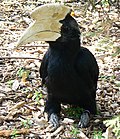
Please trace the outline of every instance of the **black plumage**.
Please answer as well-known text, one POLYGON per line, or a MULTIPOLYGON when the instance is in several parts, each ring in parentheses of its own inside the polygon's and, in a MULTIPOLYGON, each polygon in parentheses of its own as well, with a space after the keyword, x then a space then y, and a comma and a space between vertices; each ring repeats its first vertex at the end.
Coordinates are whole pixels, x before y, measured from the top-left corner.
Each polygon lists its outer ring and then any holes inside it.
POLYGON ((48 97, 46 101, 45 111, 49 114, 49 119, 56 128, 58 125, 58 116, 56 115, 60 114, 61 107, 60 104, 63 103, 76 105, 81 107, 85 109, 86 110, 81 117, 80 123, 81 127, 86 127, 89 121, 89 116, 88 111, 92 114, 96 114, 96 93, 97 83, 99 71, 97 63, 93 55, 87 48, 81 47, 80 40, 80 34, 79 27, 75 19, 69 14, 64 18, 66 19, 59 21, 62 25, 61 30, 61 37, 56 40, 57 41, 52 42, 48 42, 49 44, 49 48, 45 55, 41 64, 40 71, 40 76, 42 79, 42 83, 46 85, 48 93, 48 97))

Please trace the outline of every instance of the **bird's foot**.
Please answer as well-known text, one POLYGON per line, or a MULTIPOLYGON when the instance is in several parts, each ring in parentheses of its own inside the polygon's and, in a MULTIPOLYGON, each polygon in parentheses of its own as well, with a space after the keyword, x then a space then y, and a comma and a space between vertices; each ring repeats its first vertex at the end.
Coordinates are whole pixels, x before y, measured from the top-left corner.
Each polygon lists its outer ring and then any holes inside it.
POLYGON ((87 127, 90 120, 90 112, 86 110, 86 111, 83 112, 80 118, 80 121, 78 125, 79 127, 83 128, 87 127))
POLYGON ((49 118, 49 122, 55 127, 53 128, 58 128, 59 126, 59 119, 57 115, 58 114, 52 113, 49 118))

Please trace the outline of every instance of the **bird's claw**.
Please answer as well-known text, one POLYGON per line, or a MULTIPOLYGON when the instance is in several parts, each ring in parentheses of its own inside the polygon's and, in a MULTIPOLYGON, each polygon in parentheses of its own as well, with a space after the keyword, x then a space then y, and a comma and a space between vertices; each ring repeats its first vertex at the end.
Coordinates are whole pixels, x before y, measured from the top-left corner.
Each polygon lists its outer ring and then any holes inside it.
POLYGON ((56 128, 59 127, 59 120, 57 114, 53 113, 52 113, 49 118, 49 122, 56 128))
POLYGON ((83 113, 80 118, 80 121, 78 125, 79 127, 83 128, 87 127, 90 120, 90 113, 87 111, 83 112, 83 113))

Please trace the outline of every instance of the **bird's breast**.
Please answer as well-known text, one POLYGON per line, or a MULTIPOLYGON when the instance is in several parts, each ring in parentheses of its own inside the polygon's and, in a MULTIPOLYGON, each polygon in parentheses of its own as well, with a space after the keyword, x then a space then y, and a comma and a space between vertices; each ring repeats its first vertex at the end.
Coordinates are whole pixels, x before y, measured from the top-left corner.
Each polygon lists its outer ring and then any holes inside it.
POLYGON ((76 83, 80 81, 78 81, 79 79, 79 78, 74 68, 74 64, 71 62, 70 64, 70 60, 68 63, 67 60, 60 59, 58 58, 59 59, 54 59, 49 63, 48 68, 48 88, 50 88, 50 90, 55 90, 52 92, 56 92, 61 91, 61 93, 68 92, 70 90, 72 89, 70 88, 75 88, 76 85, 77 87, 76 83))
POLYGON ((54 58, 48 65, 48 81, 47 83, 48 93, 51 93, 54 98, 59 101, 65 103, 63 102, 67 103, 76 104, 76 102, 80 102, 83 98, 84 100, 84 96, 88 96, 84 94, 87 94, 87 87, 84 81, 77 73, 75 69, 74 62, 71 62, 63 58, 64 59, 54 58), (83 88, 83 86, 86 86, 86 88, 83 88), (76 99, 73 99, 73 95, 74 97, 76 99))
POLYGON ((73 63, 66 60, 66 59, 59 57, 58 58, 52 59, 49 64, 48 67, 48 75, 50 79, 54 81, 54 80, 57 81, 61 82, 62 84, 63 80, 65 80, 66 78, 67 82, 69 77, 70 79, 72 73, 73 75, 74 71, 75 73, 73 63))

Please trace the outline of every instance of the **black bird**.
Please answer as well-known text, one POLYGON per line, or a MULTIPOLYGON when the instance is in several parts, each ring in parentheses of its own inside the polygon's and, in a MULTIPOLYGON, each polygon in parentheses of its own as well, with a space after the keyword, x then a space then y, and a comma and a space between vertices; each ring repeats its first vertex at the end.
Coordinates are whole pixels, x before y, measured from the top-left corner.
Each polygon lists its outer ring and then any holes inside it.
POLYGON ((84 111, 80 118, 79 126, 81 127, 85 127, 88 125, 89 121, 90 114, 96 114, 96 92, 99 69, 95 58, 93 55, 87 48, 81 47, 80 38, 80 33, 79 26, 75 19, 70 15, 70 11, 69 13, 68 11, 64 18, 60 19, 59 22, 61 24, 60 29, 60 35, 56 40, 52 41, 50 39, 46 39, 46 40, 49 44, 49 48, 45 55, 41 64, 40 71, 40 77, 42 78, 42 82, 43 86, 45 84, 47 88, 48 96, 46 101, 45 110, 48 114, 49 120, 54 126, 54 127, 58 127, 59 125, 59 120, 58 115, 60 114, 61 108, 61 103, 70 104, 78 106, 84 109, 84 111))

